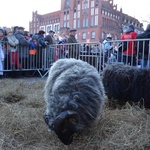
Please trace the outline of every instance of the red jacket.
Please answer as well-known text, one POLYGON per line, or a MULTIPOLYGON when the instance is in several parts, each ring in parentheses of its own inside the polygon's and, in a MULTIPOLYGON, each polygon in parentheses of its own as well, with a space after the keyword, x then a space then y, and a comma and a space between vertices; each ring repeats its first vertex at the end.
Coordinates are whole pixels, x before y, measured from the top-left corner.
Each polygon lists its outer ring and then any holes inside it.
MULTIPOLYGON (((123 52, 123 54, 130 54, 128 55, 136 54, 136 50, 134 50, 135 42, 131 42, 133 41, 129 42, 128 43, 128 49, 123 52)), ((121 38, 121 40, 127 40, 132 39, 136 39, 137 35, 137 33, 135 32, 131 32, 127 33, 124 33, 121 38)))

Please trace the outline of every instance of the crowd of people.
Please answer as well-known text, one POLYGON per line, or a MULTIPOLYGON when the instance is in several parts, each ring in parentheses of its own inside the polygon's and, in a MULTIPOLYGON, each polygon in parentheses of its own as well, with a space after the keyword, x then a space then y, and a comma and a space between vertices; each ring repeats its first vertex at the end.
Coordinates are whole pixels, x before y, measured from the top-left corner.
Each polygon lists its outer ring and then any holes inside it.
POLYGON ((13 71, 31 68, 37 67, 38 68, 42 68, 42 49, 47 49, 48 53, 46 54, 48 55, 55 61, 60 58, 74 58, 79 59, 79 54, 90 55, 96 55, 105 52, 105 62, 108 62, 110 58, 115 57, 118 62, 122 62, 125 64, 129 64, 133 66, 137 65, 137 51, 139 54, 139 58, 141 55, 140 62, 143 67, 150 67, 149 54, 150 47, 150 43, 148 40, 144 41, 129 41, 136 39, 150 39, 150 25, 149 23, 145 31, 141 34, 137 34, 135 31, 134 25, 131 24, 124 32, 122 35, 121 40, 127 42, 120 42, 116 50, 113 44, 113 40, 111 34, 107 34, 106 39, 101 43, 94 44, 86 43, 81 46, 76 38, 76 29, 71 29, 67 27, 62 29, 59 33, 55 34, 54 30, 50 30, 48 35, 45 35, 45 31, 41 30, 37 33, 33 34, 29 34, 29 32, 24 30, 24 27, 14 26, 13 30, 9 29, 4 29, 0 28, 0 76, 1 78, 5 75, 3 70, 7 70, 9 69, 13 71), (63 44, 68 44, 67 47, 61 45, 63 44), (59 55, 60 56, 53 54, 59 52, 59 55), (36 65, 35 63, 33 60, 36 60, 36 65), (60 44, 61 46, 55 46, 60 44), (54 49, 54 45, 55 47, 55 52, 54 49))
POLYGON ((103 43, 104 43, 107 59, 107 60, 112 56, 110 56, 115 50, 116 56, 117 62, 122 62, 125 64, 134 66, 139 65, 144 68, 150 68, 150 40, 147 39, 150 39, 150 24, 148 24, 146 29, 143 33, 139 34, 138 35, 136 31, 135 33, 135 28, 133 24, 130 24, 127 29, 124 30, 124 32, 121 37, 121 41, 123 41, 118 44, 117 50, 116 51, 113 45, 111 45, 112 43, 112 38, 110 34, 108 34, 106 40, 105 39, 103 43))
MULTIPOLYGON (((29 32, 24 30, 26 28, 22 27, 16 26, 12 29, 4 29, 0 28, 0 77, 2 78, 4 75, 4 71, 1 70, 8 70, 8 69, 13 71, 31 68, 33 68, 35 65, 38 69, 42 67, 42 53, 44 52, 41 50, 46 48, 50 52, 46 54, 53 55, 54 52, 52 52, 54 45, 58 44, 73 43, 78 43, 78 42, 75 37, 76 33, 76 30, 74 29, 65 28, 60 32, 56 34, 53 30, 50 30, 48 35, 45 35, 45 31, 41 30, 40 29, 38 33, 33 34, 29 34, 29 32), (33 63, 33 60, 37 60, 35 61, 33 63), (51 47, 53 48, 51 50, 50 46, 51 47)), ((63 51, 61 56, 62 58, 67 57, 71 57, 71 55, 75 52, 68 53, 68 50, 63 47, 63 51)), ((57 60, 58 58, 51 56, 54 58, 53 59, 57 60)), ((73 49, 72 45, 69 46, 73 49)), ((78 47, 74 47, 75 50, 78 47)), ((56 48, 55 52, 56 50, 57 52, 57 46, 56 48)))

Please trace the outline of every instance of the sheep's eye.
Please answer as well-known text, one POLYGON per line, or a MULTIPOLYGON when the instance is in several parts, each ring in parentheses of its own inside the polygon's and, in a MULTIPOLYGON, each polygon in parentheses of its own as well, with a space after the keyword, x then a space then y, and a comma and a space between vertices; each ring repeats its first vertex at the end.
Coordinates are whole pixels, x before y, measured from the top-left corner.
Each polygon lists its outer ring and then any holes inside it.
POLYGON ((78 102, 81 101, 79 99, 75 99, 77 103, 78 102))
POLYGON ((75 94, 74 99, 76 102, 79 102, 79 97, 80 96, 76 95, 75 94))

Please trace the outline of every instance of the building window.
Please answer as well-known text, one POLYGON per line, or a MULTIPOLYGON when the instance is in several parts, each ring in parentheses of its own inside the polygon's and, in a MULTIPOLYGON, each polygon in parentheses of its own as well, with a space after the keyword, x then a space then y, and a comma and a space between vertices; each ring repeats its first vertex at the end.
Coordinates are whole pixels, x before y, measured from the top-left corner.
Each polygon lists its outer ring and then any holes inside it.
POLYGON ((91 34, 91 38, 94 39, 95 39, 95 34, 94 30, 91 34))
POLYGON ((94 26, 94 16, 91 16, 91 26, 94 26))
POLYGON ((69 21, 67 21, 67 27, 69 27, 69 21))
POLYGON ((76 17, 76 12, 74 12, 74 20, 76 17))
POLYGON ((92 0, 91 3, 91 7, 94 7, 94 1, 92 0))
POLYGON ((77 16, 77 18, 80 18, 80 11, 78 11, 77 16))
POLYGON ((66 20, 66 14, 64 14, 64 20, 66 20))
POLYGON ((80 9, 80 5, 79 3, 77 7, 78 9, 79 11, 80 9))
POLYGON ((65 20, 64 25, 64 27, 67 27, 67 22, 65 20))
POLYGON ((85 17, 82 21, 82 27, 85 27, 85 17))
POLYGON ((67 16, 67 20, 69 20, 70 16, 69 18, 69 13, 67 16))
POLYGON ((86 35, 85 31, 82 35, 82 39, 85 40, 86 39, 86 35))
POLYGON ((77 22, 77 27, 80 28, 80 19, 78 19, 77 22))
POLYGON ((57 31, 57 25, 55 25, 54 28, 55 31, 57 31))
POLYGON ((91 8, 91 15, 94 15, 94 8, 91 8))
POLYGON ((76 28, 76 18, 74 21, 73 28, 76 28))
POLYGON ((88 18, 85 19, 86 23, 85 21, 85 27, 88 27, 88 18))
POLYGON ((99 25, 98 24, 98 16, 95 16, 95 26, 99 25))
POLYGON ((98 13, 98 8, 95 8, 95 15, 99 14, 98 13))
POLYGON ((83 18, 82 23, 82 27, 88 27, 88 18, 83 18))

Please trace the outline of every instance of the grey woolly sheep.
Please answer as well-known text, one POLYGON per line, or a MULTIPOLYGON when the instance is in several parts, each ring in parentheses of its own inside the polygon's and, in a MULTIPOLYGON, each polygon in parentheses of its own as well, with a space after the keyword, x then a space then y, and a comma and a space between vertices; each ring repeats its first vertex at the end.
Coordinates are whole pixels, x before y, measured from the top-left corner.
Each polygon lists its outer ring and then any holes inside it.
POLYGON ((101 112, 105 97, 104 88, 102 83, 101 78, 98 72, 94 67, 87 63, 81 60, 71 59, 61 59, 55 62, 50 69, 47 81, 44 89, 47 106, 44 116, 45 121, 50 129, 53 130, 60 140, 66 145, 70 145, 73 140, 73 133, 80 133, 92 125, 92 124, 96 119, 99 113, 101 112))
POLYGON ((108 65, 104 70, 103 75, 103 79, 102 79, 106 94, 110 100, 112 98, 118 100, 119 104, 121 102, 133 101, 131 102, 139 102, 142 100, 144 100, 144 106, 148 108, 150 108, 150 91, 149 93, 150 85, 150 69, 139 68, 125 65, 108 65))

